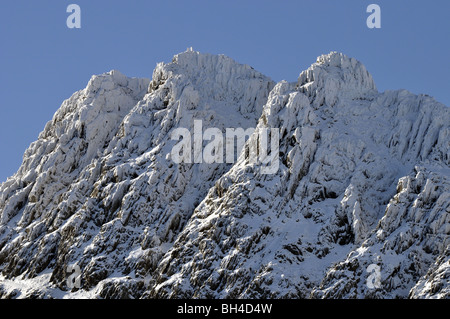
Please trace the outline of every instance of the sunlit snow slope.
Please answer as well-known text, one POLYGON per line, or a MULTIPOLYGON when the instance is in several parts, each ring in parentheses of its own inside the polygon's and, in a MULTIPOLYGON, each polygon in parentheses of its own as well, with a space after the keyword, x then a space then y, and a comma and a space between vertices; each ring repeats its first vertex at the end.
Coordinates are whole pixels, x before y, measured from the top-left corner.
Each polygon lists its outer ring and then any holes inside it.
POLYGON ((171 63, 156 65, 152 80, 129 78, 116 71, 92 77, 86 88, 65 101, 36 141, 26 150, 20 170, 0 186, 0 296, 4 298, 50 297, 158 298, 450 298, 450 109, 426 95, 415 95, 404 90, 379 93, 371 76, 359 61, 336 52, 322 56, 293 83, 275 83, 249 66, 242 65, 223 55, 209 55, 189 50, 175 56, 171 63), (248 141, 250 146, 258 143, 258 133, 265 128, 279 128, 279 155, 279 170, 274 174, 264 174, 242 152, 234 164, 209 163, 175 164, 170 158, 171 149, 178 142, 171 139, 171 133, 180 126, 194 132, 194 120, 203 120, 203 128, 257 128, 248 141), (67 267, 76 264, 81 268, 81 288, 69 289, 67 267), (376 288, 368 284, 368 265, 378 265, 380 277, 376 288))

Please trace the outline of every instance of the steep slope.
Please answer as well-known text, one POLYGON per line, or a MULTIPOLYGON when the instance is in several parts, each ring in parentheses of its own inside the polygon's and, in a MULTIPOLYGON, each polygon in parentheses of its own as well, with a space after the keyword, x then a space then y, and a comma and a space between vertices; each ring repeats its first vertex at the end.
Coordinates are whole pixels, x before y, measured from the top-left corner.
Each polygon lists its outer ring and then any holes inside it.
POLYGON ((170 138, 174 128, 183 127, 193 131, 193 120, 203 120, 207 126, 222 129, 229 127, 254 128, 273 84, 271 80, 247 66, 238 64, 230 58, 188 51, 174 57, 172 63, 158 65, 154 71, 152 81, 127 78, 115 72, 92 78, 87 88, 66 101, 36 142, 26 151, 24 163, 17 174, 1 186, 2 223, 0 230, 0 262, 2 273, 8 277, 32 278, 47 269, 51 272, 50 282, 66 290, 67 266, 77 264, 83 271, 82 282, 85 289, 96 287, 100 296, 137 297, 145 279, 151 275, 159 260, 214 182, 230 168, 232 164, 196 164, 176 165, 167 157, 176 142, 170 138))
POLYGON ((182 298, 226 298, 230 297, 273 298, 448 298, 450 265, 450 109, 426 95, 414 95, 404 90, 379 93, 367 69, 357 60, 335 52, 322 56, 292 84, 284 81, 277 84, 249 67, 225 57, 188 51, 175 56, 171 63, 157 65, 152 80, 127 78, 116 71, 92 78, 87 87, 65 102, 25 154, 23 163, 17 174, 0 186, 0 297, 25 297, 182 298), (171 152, 177 141, 170 138, 178 127, 195 133, 194 120, 203 120, 203 128, 257 128, 235 163, 174 163, 171 152), (269 127, 279 133, 279 149, 271 141, 269 157, 279 165, 278 169, 268 174, 261 170, 263 164, 249 160, 255 151, 261 156, 261 133, 269 127), (68 265, 80 266, 82 289, 70 292, 66 284, 68 265), (374 265, 380 275, 372 282, 374 265))
POLYGON ((57 228, 61 230, 65 221, 77 211, 77 205, 82 199, 82 194, 72 191, 76 184, 87 187, 96 180, 85 180, 83 174, 86 169, 105 149, 109 140, 115 135, 124 117, 145 94, 150 81, 143 79, 130 79, 115 71, 103 75, 92 77, 85 89, 76 93, 62 105, 40 135, 38 140, 31 145, 25 153, 23 162, 17 173, 0 186, 1 225, 0 230, 0 262, 4 274, 16 276, 26 271, 32 276, 46 268, 56 251, 59 240, 64 240, 57 228))
MULTIPOLYGON (((258 169, 241 157, 229 172, 219 179, 199 206, 171 249, 165 255, 156 272, 161 274, 147 295, 151 297, 292 298, 404 297, 440 293, 448 297, 448 253, 450 225, 449 144, 450 110, 427 96, 416 96, 405 91, 378 93, 371 77, 362 64, 341 54, 332 53, 318 58, 317 62, 300 75, 298 83, 280 82, 273 88, 257 128, 280 128, 280 168, 275 175, 261 175, 258 169), (373 263, 381 265, 381 287, 372 289, 365 283, 370 274, 365 269, 373 263), (425 280, 439 281, 430 292, 421 292, 429 286, 425 280)), ((257 143, 253 135, 250 143, 257 143)))

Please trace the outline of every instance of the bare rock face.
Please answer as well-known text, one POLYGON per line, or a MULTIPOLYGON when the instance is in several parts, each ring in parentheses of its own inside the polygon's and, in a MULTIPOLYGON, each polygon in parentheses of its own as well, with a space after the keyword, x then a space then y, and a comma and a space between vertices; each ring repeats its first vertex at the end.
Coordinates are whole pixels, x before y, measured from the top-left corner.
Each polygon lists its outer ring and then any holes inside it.
POLYGON ((450 109, 426 95, 417 96, 404 90, 379 93, 371 76, 359 61, 336 52, 322 56, 292 84, 284 81, 277 84, 248 66, 239 64, 227 57, 188 51, 175 56, 171 63, 156 65, 152 80, 128 78, 116 71, 93 77, 86 88, 66 100, 38 138, 26 152, 20 170, 0 187, 0 296, 7 298, 37 297, 170 298, 449 298, 450 170, 450 109), (174 163, 170 154, 176 142, 170 134, 180 126, 194 132, 194 120, 202 120, 204 128, 257 128, 248 141, 248 148, 258 149, 260 132, 271 128, 279 131, 279 149, 267 155, 279 165, 273 173, 262 173, 260 163, 249 161, 245 150, 234 163, 174 163), (76 264, 81 270, 81 288, 71 290, 67 285, 67 267, 76 264), (370 284, 375 266, 377 271, 376 286, 370 284))

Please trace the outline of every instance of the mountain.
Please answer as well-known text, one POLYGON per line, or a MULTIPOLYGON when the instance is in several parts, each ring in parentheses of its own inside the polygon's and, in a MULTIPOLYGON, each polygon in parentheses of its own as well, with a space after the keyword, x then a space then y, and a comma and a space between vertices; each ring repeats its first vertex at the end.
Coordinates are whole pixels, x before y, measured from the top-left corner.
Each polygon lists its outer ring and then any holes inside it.
POLYGON ((359 61, 336 52, 321 56, 293 83, 277 83, 248 66, 240 64, 225 56, 205 54, 189 50, 175 56, 171 63, 161 63, 154 69, 152 80, 129 78, 116 71, 92 77, 86 88, 65 101, 36 141, 29 148, 17 173, 0 186, 0 297, 5 298, 243 298, 450 298, 450 110, 427 95, 415 95, 404 90, 379 93, 370 74, 359 61), (220 158, 219 149, 229 144, 218 135, 231 129, 253 130, 245 149, 233 148, 233 160, 207 161, 207 149, 220 158), (252 154, 261 159, 263 134, 270 134, 271 152, 266 154, 276 169, 268 172, 262 169, 267 162, 252 161, 252 154), (81 271, 80 289, 69 285, 70 270, 75 264, 81 271), (193 139, 179 136, 180 128, 193 133, 193 139), (176 163, 175 156, 188 153, 184 163, 176 163))

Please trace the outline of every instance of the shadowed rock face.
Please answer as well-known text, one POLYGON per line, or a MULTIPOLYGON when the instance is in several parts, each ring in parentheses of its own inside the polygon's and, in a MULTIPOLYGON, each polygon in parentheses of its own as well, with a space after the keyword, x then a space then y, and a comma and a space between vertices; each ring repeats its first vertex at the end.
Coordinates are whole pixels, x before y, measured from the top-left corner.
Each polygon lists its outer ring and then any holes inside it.
POLYGON ((364 298, 416 298, 449 297, 450 169, 450 111, 430 97, 402 91, 378 92, 371 76, 359 61, 334 52, 322 56, 292 84, 284 81, 277 84, 258 72, 227 57, 188 51, 175 56, 171 63, 157 65, 152 80, 128 78, 116 71, 93 77, 86 88, 65 101, 39 137, 24 154, 24 160, 18 172, 0 186, 0 297, 59 297, 64 295, 112 298, 241 298, 364 298), (279 170, 274 174, 261 174, 257 163, 250 163, 243 152, 234 164, 174 164, 169 155, 176 142, 169 136, 179 126, 193 131, 193 120, 202 120, 204 128, 257 128, 247 143, 257 145, 259 132, 266 128, 279 128, 279 135, 279 170), (81 268, 82 288, 71 292, 67 286, 67 267, 74 264, 81 268), (369 288, 367 267, 373 264, 380 266, 380 286, 375 289, 369 288))

